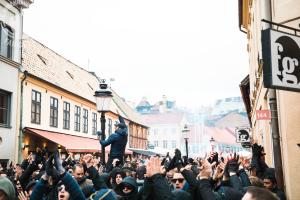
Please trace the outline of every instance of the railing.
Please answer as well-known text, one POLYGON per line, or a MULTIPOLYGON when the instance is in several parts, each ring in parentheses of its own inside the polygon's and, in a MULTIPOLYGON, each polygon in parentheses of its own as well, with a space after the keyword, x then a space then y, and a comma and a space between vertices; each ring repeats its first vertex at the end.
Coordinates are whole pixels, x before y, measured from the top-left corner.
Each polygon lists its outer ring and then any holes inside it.
POLYGON ((24 9, 24 8, 28 8, 33 2, 34 4, 34 0, 9 0, 13 6, 24 9))

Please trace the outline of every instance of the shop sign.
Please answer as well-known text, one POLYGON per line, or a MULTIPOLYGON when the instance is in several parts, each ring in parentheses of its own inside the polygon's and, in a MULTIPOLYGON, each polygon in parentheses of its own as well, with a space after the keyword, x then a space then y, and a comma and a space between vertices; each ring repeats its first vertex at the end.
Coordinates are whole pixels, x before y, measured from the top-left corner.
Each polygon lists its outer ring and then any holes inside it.
POLYGON ((246 127, 238 127, 235 129, 236 137, 236 142, 239 143, 244 143, 249 142, 251 141, 250 132, 250 128, 246 127))
POLYGON ((256 120, 269 120, 271 119, 271 115, 269 110, 256 110, 256 120))
POLYGON ((262 30, 262 51, 263 61, 264 85, 266 88, 270 88, 286 90, 293 91, 300 91, 300 48, 299 50, 300 42, 300 38, 297 36, 275 30, 272 29, 262 30))

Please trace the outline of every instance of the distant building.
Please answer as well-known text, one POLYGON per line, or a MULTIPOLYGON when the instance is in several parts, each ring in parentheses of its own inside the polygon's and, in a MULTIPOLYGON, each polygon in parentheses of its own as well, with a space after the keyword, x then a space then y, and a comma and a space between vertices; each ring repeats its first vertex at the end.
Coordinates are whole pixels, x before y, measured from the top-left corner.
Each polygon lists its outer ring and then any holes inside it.
POLYGON ((164 149, 168 151, 173 152, 175 148, 179 148, 182 149, 183 140, 182 135, 182 131, 186 122, 185 114, 181 112, 165 112, 167 113, 148 114, 142 115, 143 117, 143 121, 147 124, 148 124, 150 128, 149 132, 148 139, 150 146, 152 145, 156 148, 159 148, 164 149))
POLYGON ((230 112, 245 113, 246 115, 246 111, 243 102, 242 97, 227 97, 229 98, 219 99, 217 100, 214 105, 212 110, 211 115, 216 116, 224 115, 230 112))
POLYGON ((143 97, 141 101, 136 108, 136 111, 142 114, 149 114, 160 113, 169 112, 178 111, 176 108, 176 102, 174 101, 167 100, 167 96, 163 95, 163 99, 160 101, 159 101, 153 105, 152 105, 148 102, 146 97, 143 97))

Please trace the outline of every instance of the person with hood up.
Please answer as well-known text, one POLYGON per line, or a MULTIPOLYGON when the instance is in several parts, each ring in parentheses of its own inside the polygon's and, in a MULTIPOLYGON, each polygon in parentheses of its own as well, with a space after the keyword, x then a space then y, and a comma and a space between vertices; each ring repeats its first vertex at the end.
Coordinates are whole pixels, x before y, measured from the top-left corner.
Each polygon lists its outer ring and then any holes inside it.
POLYGON ((0 176, 0 199, 3 200, 15 200, 16 197, 14 185, 13 184, 8 178, 0 176))
MULTIPOLYGON (((113 167, 112 163, 115 158, 119 159, 121 165, 123 165, 123 158, 127 142, 127 138, 128 134, 127 126, 123 117, 119 115, 119 119, 119 123, 115 124, 116 128, 115 132, 109 136, 106 140, 100 140, 100 144, 105 147, 109 145, 111 145, 110 153, 106 168, 106 171, 109 172, 111 171, 113 167)), ((100 133, 100 135, 102 134, 104 133, 100 133)), ((118 111, 116 112, 119 114, 118 111)))
POLYGON ((136 181, 133 177, 125 177, 122 181, 117 187, 116 189, 116 193, 120 196, 121 196, 120 200, 137 200, 138 198, 138 185, 136 181))

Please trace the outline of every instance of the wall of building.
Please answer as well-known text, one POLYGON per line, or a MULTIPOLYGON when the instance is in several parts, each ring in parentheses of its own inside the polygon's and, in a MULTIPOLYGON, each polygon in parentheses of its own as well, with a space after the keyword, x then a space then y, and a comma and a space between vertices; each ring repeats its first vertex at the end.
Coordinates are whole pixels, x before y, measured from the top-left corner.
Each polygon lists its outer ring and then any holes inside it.
MULTIPOLYGON (((260 21, 268 16, 266 12, 268 6, 267 2, 271 3, 270 7, 272 16, 272 21, 296 28, 299 28, 300 19, 296 19, 300 16, 300 6, 299 1, 295 0, 285 1, 276 0, 264 1, 253 0, 250 8, 250 18, 247 37, 248 37, 249 65, 250 87, 250 95, 252 110, 251 116, 252 122, 253 137, 259 142, 257 143, 264 145, 266 153, 267 153, 266 158, 267 163, 270 167, 274 167, 273 158, 277 155, 273 155, 272 137, 272 133, 270 125, 271 120, 260 121, 256 120, 256 110, 263 109, 270 109, 268 98, 268 90, 263 87, 262 73, 260 62, 262 50, 261 49, 261 29, 266 27, 268 25, 260 21), (288 20, 292 21, 285 23, 288 20)), ((300 169, 300 160, 295 158, 300 157, 300 150, 297 144, 300 140, 300 125, 299 121, 300 115, 300 108, 299 104, 300 98, 300 93, 277 90, 277 105, 279 126, 279 130, 281 138, 281 142, 282 160, 285 186, 284 188, 288 199, 300 199, 300 181, 298 172, 300 169)), ((281 28, 278 29, 282 31, 288 31, 281 28)))
POLYGON ((279 122, 281 138, 282 157, 283 169, 285 184, 286 192, 290 199, 300 199, 300 180, 299 176, 300 164, 300 160, 295 158, 300 158, 300 149, 297 145, 297 143, 300 143, 300 125, 299 121, 300 117, 300 107, 299 103, 300 99, 300 94, 292 92, 278 91, 278 98, 279 122))
POLYGON ((22 16, 18 9, 17 9, 11 5, 11 4, 4 0, 0 0, 0 21, 1 21, 8 25, 13 29, 14 33, 13 56, 12 60, 16 62, 20 63, 21 59, 21 37, 23 32, 22 31, 22 16))
POLYGON ((0 61, 0 75, 1 73, 0 89, 11 93, 10 110, 10 126, 8 127, 1 127, 0 125, 0 136, 2 139, 2 143, 0 143, 0 159, 9 159, 14 161, 15 159, 15 155, 16 151, 15 147, 17 144, 17 140, 18 131, 17 133, 18 127, 18 117, 17 112, 19 108, 18 103, 18 68, 12 66, 8 64, 1 61, 1 58, 0 61))
MULTIPOLYGON (((29 127, 57 132, 86 137, 95 138, 97 137, 92 134, 92 113, 97 113, 97 126, 97 130, 100 130, 100 114, 96 110, 95 104, 83 100, 75 96, 73 96, 44 83, 35 80, 31 78, 27 78, 25 82, 24 90, 23 126, 24 127, 29 127), (41 93, 41 117, 40 124, 31 123, 31 113, 32 89, 41 93), (58 98, 58 127, 50 127, 50 97, 58 98), (63 129, 63 101, 70 103, 70 130, 63 129), (80 131, 74 131, 74 125, 75 105, 81 107, 80 124, 80 131), (88 133, 83 133, 83 109, 88 109, 88 133)), ((105 127, 108 128, 108 126, 105 127)))

